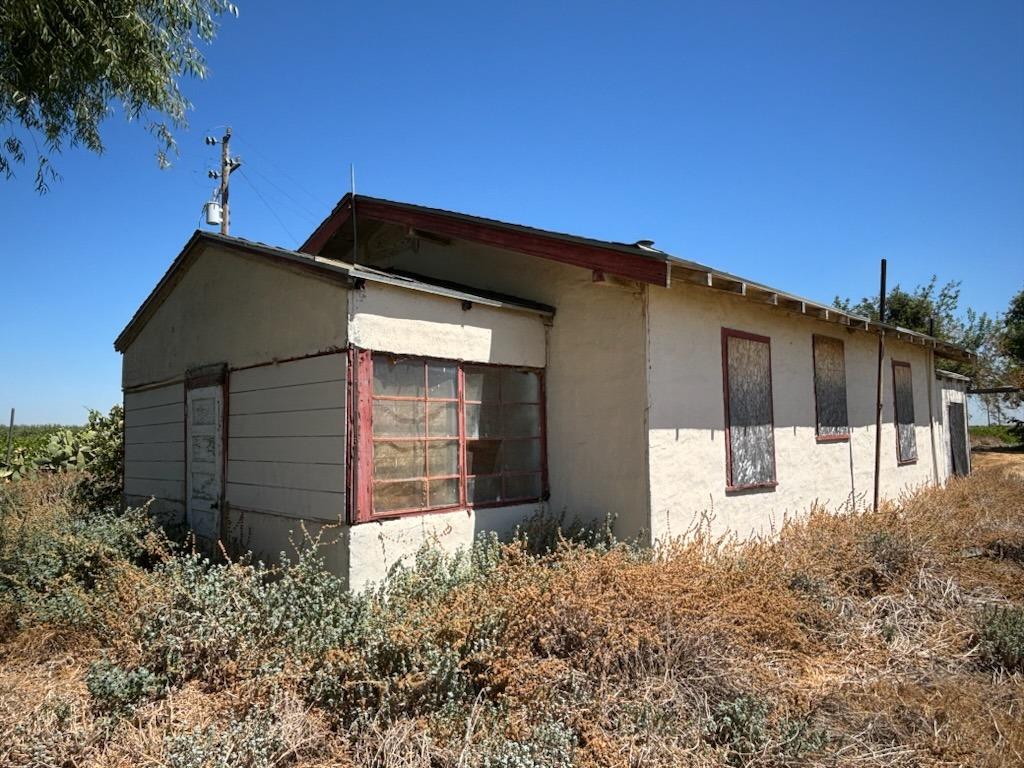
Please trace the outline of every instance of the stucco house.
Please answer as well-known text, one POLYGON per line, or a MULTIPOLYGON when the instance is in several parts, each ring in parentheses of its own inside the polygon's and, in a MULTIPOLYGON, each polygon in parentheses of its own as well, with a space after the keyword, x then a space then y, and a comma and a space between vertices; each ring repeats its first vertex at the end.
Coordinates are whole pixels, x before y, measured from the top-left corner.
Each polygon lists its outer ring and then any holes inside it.
POLYGON ((346 195, 297 252, 204 232, 196 232, 114 344, 123 355, 126 501, 135 504, 152 497, 155 511, 190 525, 198 537, 269 558, 290 547, 289 537, 323 532, 329 564, 355 588, 381 577, 389 566, 431 536, 449 548, 468 544, 481 531, 507 532, 540 510, 592 519, 612 516, 617 534, 653 543, 683 534, 704 514, 716 531, 761 532, 818 501, 835 507, 872 494, 878 334, 886 336, 881 484, 885 497, 965 471, 966 437, 961 380, 940 375, 935 358, 968 359, 968 353, 932 337, 887 326, 659 251, 648 240, 630 244, 593 240, 377 198, 346 195))

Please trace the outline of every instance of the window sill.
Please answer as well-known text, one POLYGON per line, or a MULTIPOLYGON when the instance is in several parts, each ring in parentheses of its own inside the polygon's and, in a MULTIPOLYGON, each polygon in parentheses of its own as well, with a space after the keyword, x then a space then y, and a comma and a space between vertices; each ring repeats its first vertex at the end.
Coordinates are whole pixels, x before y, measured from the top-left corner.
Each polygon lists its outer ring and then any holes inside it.
POLYGON ((816 435, 816 443, 832 443, 849 442, 851 437, 849 433, 844 434, 828 435, 826 436, 816 435))
POLYGON ((386 522, 401 519, 456 512, 464 512, 469 513, 482 510, 542 504, 544 500, 540 498, 514 499, 477 504, 458 504, 434 509, 387 512, 372 515, 355 516, 350 525, 357 525, 376 522, 386 522))
POLYGON ((903 460, 897 460, 897 466, 906 466, 913 465, 918 463, 918 458, 903 460))
POLYGON ((727 494, 734 494, 746 492, 774 490, 779 485, 778 480, 765 483, 760 483, 737 486, 726 486, 725 490, 727 494))

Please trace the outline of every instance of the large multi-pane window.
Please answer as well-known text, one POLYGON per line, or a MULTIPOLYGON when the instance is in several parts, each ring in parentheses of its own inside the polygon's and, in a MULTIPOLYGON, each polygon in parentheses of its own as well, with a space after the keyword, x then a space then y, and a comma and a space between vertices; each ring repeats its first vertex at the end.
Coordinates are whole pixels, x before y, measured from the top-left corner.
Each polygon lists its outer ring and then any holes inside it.
POLYGON ((359 458, 361 492, 357 499, 356 520, 360 520, 463 506, 484 506, 540 500, 544 492, 544 467, 542 377, 538 370, 396 356, 379 353, 363 353, 358 357, 362 371, 359 385, 371 391, 361 395, 360 419, 371 422, 359 424, 361 437, 356 450, 370 454, 359 458))
POLYGON ((772 487, 776 485, 770 342, 768 337, 723 328, 722 333, 728 491, 772 487))

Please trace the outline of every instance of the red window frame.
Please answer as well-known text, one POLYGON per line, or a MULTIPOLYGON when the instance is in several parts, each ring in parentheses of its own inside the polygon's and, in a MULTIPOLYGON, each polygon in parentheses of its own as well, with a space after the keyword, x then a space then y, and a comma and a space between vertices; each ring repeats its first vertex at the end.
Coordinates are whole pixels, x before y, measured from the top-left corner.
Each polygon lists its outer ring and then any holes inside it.
MULTIPOLYGON (((824 338, 839 342, 843 349, 844 367, 845 374, 845 341, 836 337, 818 334, 812 334, 812 369, 815 411, 815 427, 816 443, 848 442, 851 437, 851 426, 847 423, 845 432, 822 435, 819 431, 821 421, 819 409, 817 354, 817 340, 824 338)), ((847 422, 849 422, 849 405, 845 379, 844 382, 844 396, 847 396, 847 422)))
MULTIPOLYGON (((465 509, 479 509, 540 502, 548 497, 545 389, 544 370, 530 367, 466 362, 415 355, 400 355, 353 348, 350 357, 352 377, 350 420, 349 466, 353 468, 349 481, 354 494, 350 494, 349 517, 351 522, 357 523, 465 509), (431 437, 425 423, 423 436, 404 438, 383 436, 374 438, 373 429, 373 402, 407 400, 425 402, 456 402, 458 411, 458 475, 430 476, 426 465, 422 478, 427 484, 428 506, 378 512, 374 510, 373 493, 375 484, 374 469, 373 447, 375 442, 453 441, 455 436, 431 437), (479 439, 512 440, 522 439, 538 440, 540 444, 540 471, 505 471, 476 475, 468 475, 467 456, 466 404, 472 405, 483 401, 466 399, 465 370, 485 368, 528 371, 538 376, 539 438, 522 438, 507 436, 479 439), (424 372, 425 397, 380 396, 373 392, 373 359, 375 354, 388 356, 397 360, 422 363, 424 372), (490 502, 471 502, 466 492, 469 477, 502 477, 502 490, 506 487, 505 477, 531 476, 540 474, 540 495, 506 498, 490 502), (430 364, 440 364, 457 367, 456 398, 430 398, 426 375, 430 364), (458 502, 429 507, 429 480, 458 478, 458 502)), ((498 399, 498 405, 516 404, 498 399)), ((425 406, 424 419, 428 418, 425 406)), ((398 480, 382 482, 404 482, 398 480)))
POLYGON ((723 327, 721 331, 722 359, 722 384, 723 388, 726 459, 726 492, 735 492, 759 489, 771 489, 778 486, 778 470, 774 436, 775 429, 774 418, 774 390, 772 378, 771 351, 771 341, 769 337, 723 327), (766 344, 768 348, 768 371, 770 415, 772 434, 772 477, 770 481, 738 485, 733 485, 733 461, 731 439, 731 421, 729 389, 728 342, 731 337, 749 340, 766 344))
POLYGON ((915 465, 919 459, 916 436, 916 404, 915 408, 915 421, 910 424, 915 429, 915 457, 903 459, 899 433, 900 417, 898 410, 898 403, 896 375, 897 368, 903 367, 907 368, 910 375, 910 397, 913 404, 913 380, 911 363, 904 361, 892 360, 893 403, 894 430, 896 445, 897 466, 915 465))

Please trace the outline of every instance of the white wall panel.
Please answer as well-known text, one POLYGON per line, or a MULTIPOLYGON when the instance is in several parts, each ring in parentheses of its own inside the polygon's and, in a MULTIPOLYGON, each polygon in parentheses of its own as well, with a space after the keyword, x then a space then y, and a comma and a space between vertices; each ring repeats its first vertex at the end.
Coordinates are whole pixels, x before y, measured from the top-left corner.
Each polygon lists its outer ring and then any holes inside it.
POLYGON ((133 497, 154 497, 165 502, 181 502, 184 498, 184 385, 176 383, 137 392, 126 392, 124 396, 125 418, 125 495, 133 497))
POLYGON ((226 494, 229 505, 235 508, 300 518, 327 520, 343 520, 345 511, 346 401, 347 355, 336 353, 231 372, 229 379, 228 468, 226 494))

